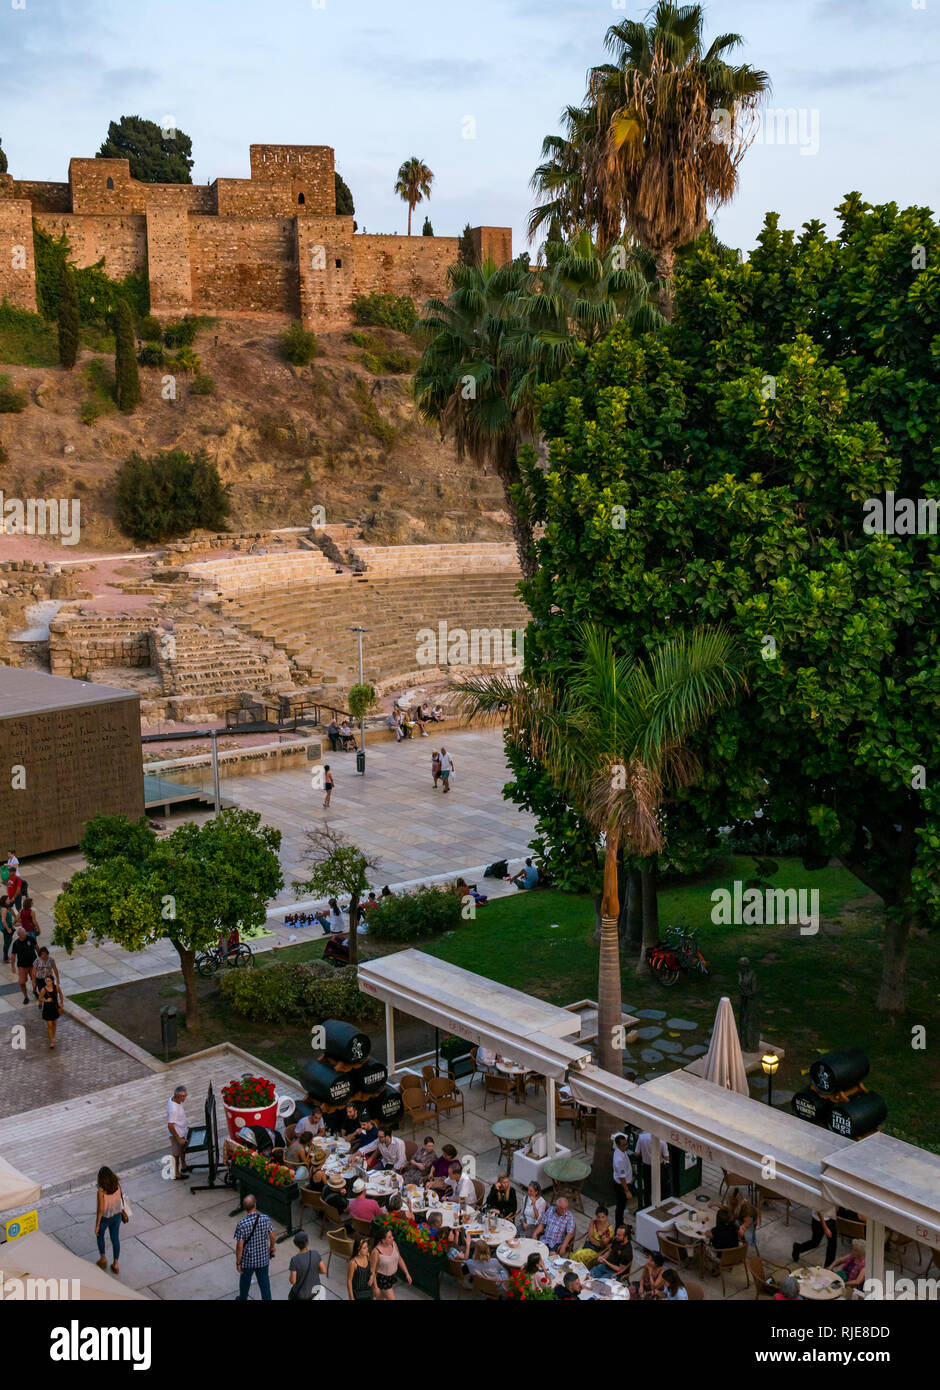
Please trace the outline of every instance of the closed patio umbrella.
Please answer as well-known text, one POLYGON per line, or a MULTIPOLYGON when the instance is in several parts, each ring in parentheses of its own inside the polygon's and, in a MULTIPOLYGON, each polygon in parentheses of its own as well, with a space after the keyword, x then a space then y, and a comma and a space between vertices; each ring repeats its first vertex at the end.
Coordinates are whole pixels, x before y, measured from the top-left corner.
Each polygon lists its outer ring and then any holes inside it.
POLYGON ((705 1061, 703 1076, 706 1081, 742 1095, 748 1095, 749 1091, 742 1053, 732 1006, 729 997, 724 997, 720 1000, 716 1016, 710 1046, 705 1061))

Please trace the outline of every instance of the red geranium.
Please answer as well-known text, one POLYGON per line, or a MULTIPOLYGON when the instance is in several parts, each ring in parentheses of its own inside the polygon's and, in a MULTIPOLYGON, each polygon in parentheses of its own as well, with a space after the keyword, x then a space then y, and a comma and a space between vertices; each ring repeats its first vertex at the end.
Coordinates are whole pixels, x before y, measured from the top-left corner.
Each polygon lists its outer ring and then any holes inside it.
POLYGON ((271 1104, 274 1100, 276 1093, 276 1083, 263 1078, 244 1075, 240 1081, 234 1080, 222 1088, 222 1097, 225 1105, 233 1109, 259 1109, 271 1104))

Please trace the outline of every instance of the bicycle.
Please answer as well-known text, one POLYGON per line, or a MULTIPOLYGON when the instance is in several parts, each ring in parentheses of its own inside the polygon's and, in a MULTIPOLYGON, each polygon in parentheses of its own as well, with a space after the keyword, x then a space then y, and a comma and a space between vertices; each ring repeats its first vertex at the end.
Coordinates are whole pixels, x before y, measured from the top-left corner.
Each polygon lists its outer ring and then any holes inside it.
POLYGON ((707 977, 710 973, 707 962, 697 943, 697 931, 683 927, 670 927, 666 933, 666 940, 648 949, 647 958, 654 976, 663 987, 671 987, 678 981, 680 974, 694 968, 707 977))
POLYGON ((197 973, 204 977, 210 977, 226 965, 235 968, 251 966, 253 962, 253 954, 250 947, 242 942, 238 947, 223 954, 217 946, 207 951, 196 955, 195 966, 197 973))

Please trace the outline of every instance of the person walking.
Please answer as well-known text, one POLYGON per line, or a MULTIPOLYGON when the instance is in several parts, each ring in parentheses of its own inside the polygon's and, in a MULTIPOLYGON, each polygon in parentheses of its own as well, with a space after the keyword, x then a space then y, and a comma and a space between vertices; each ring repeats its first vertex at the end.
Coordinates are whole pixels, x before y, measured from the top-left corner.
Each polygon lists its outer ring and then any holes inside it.
POLYGON ((324 809, 330 807, 331 798, 335 783, 333 775, 330 769, 330 765, 326 764, 324 768, 324 778, 325 796, 323 804, 324 809))
POLYGON ((381 1239, 376 1242, 370 1258, 370 1270, 376 1292, 376 1299, 380 1301, 395 1301, 393 1289, 400 1269, 410 1286, 412 1280, 391 1229, 387 1228, 381 1239))
POLYGON ((836 1209, 832 1207, 811 1211, 811 1237, 802 1243, 792 1243, 792 1259, 794 1263, 807 1251, 818 1247, 825 1236, 826 1242, 824 1266, 829 1269, 836 1257, 838 1237, 836 1227, 836 1209))
POLYGON ((15 938, 16 930, 13 904, 7 899, 0 899, 0 932, 2 932, 3 954, 3 963, 8 965, 10 958, 10 950, 15 938))
POLYGON ((432 788, 436 790, 441 774, 441 756, 439 750, 432 750, 431 759, 432 788))
POLYGON ((654 1144, 658 1142, 660 1166, 660 1187, 661 1199, 670 1195, 669 1149, 664 1140, 654 1141, 651 1132, 644 1131, 639 1134, 636 1143, 636 1153, 642 1165, 644 1205, 649 1205, 652 1201, 652 1164, 654 1152, 654 1144))
POLYGON ((185 1161, 185 1157, 189 1134, 189 1127, 184 1105, 188 1093, 184 1086, 177 1086, 171 1099, 167 1103, 167 1124, 171 1145, 176 1180, 186 1180, 191 1176, 185 1161))
POLYGON ((360 1235, 355 1241, 352 1255, 347 1266, 347 1292, 350 1301, 373 1301, 375 1296, 375 1278, 370 1269, 370 1257, 369 1238, 360 1235))
POLYGON ((35 971, 37 952, 34 942, 27 935, 26 931, 21 926, 17 931, 10 953, 12 968, 16 973, 23 996, 24 1005, 28 1003, 27 980, 32 984, 34 997, 38 999, 38 993, 35 980, 35 971))
POLYGON ((445 794, 450 790, 450 778, 454 770, 454 762, 451 756, 442 744, 440 751, 440 773, 443 784, 443 790, 445 794))
POLYGON ((20 913, 19 924, 33 940, 35 945, 37 936, 41 933, 33 906, 33 899, 26 895, 20 913))
POLYGON ((271 1301, 269 1265, 276 1252, 274 1229, 268 1216, 258 1211, 255 1197, 249 1193, 243 1200, 244 1215, 237 1225, 234 1234, 236 1245, 236 1268, 239 1274, 239 1290, 236 1301, 247 1301, 252 1277, 256 1278, 262 1301, 271 1301))
POLYGON ((623 1225, 625 1212, 628 1201, 632 1201, 634 1194, 632 1185, 633 1181, 632 1165, 628 1153, 629 1136, 621 1132, 614 1135, 613 1162, 613 1178, 616 1194, 616 1202, 614 1228, 619 1228, 623 1225))
POLYGON ((50 1049, 54 1049, 57 1024, 64 1003, 55 978, 50 975, 44 978, 39 995, 40 1015, 46 1026, 50 1049))
POLYGON ((124 1198, 119 1179, 113 1171, 103 1166, 97 1174, 97 1197, 95 1233, 99 1255, 97 1262, 98 1268, 107 1269, 105 1239, 106 1233, 110 1238, 112 1249, 112 1273, 119 1274, 120 1240, 121 1225, 128 1219, 124 1207, 124 1198))
POLYGON ((299 1231, 294 1237, 294 1243, 297 1248, 298 1253, 292 1257, 289 1264, 290 1290, 288 1294, 289 1301, 313 1301, 316 1296, 316 1290, 320 1285, 320 1276, 326 1274, 326 1266, 318 1251, 309 1249, 309 1238, 305 1232, 299 1231))

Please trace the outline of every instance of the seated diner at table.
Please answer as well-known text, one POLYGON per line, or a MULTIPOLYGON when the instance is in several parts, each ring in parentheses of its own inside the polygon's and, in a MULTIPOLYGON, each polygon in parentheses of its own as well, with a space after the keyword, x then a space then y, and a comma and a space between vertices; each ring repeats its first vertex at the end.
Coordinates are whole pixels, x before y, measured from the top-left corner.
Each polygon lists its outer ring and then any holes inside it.
POLYGON ((490 1190, 485 1201, 485 1210, 495 1210, 502 1217, 509 1220, 514 1219, 517 1209, 517 1196, 507 1173, 500 1173, 490 1190))
POLYGON ((859 1288, 865 1280, 865 1243, 862 1239, 852 1240, 852 1248, 849 1254, 834 1262, 829 1268, 842 1279, 849 1288, 859 1288))
POLYGON ((561 1283, 554 1288, 554 1298, 559 1301, 575 1301, 579 1299, 582 1291, 582 1286, 578 1275, 570 1271, 564 1275, 561 1283))
POLYGON ((688 1292, 677 1271, 667 1268, 663 1273, 663 1278, 665 1286, 665 1301, 688 1301, 688 1292))
POLYGON ((533 1251, 527 1257, 524 1268, 525 1274, 532 1284, 541 1289, 550 1288, 553 1282, 544 1261, 539 1251, 533 1251))
MULTIPOLYGON (((375 1150, 373 1146, 377 1143, 379 1136, 378 1124, 370 1117, 364 1117, 355 1131, 349 1136, 351 1151, 355 1153, 360 1153, 365 1149, 369 1150, 370 1159, 375 1150)), ((374 1166, 370 1161, 369 1166, 374 1166)))
POLYGON ((317 1106, 311 1112, 300 1120, 295 1127, 294 1134, 295 1138, 304 1135, 315 1137, 325 1133, 325 1123, 321 1109, 317 1106))
POLYGON ((374 1198, 368 1196, 365 1191, 366 1185, 362 1179, 357 1179, 353 1184, 353 1195, 349 1203, 349 1214, 358 1220, 371 1221, 383 1211, 380 1205, 374 1198))
POLYGON ((541 1188, 539 1182, 533 1182, 528 1185, 521 1215, 517 1224, 517 1234, 521 1237, 531 1237, 541 1221, 547 1209, 547 1203, 541 1194, 541 1188))
POLYGON ((774 1297, 775 1301, 802 1301, 802 1297, 799 1291, 799 1282, 793 1275, 788 1275, 782 1280, 779 1288, 774 1297))
POLYGON ((423 1185, 432 1172, 434 1164, 437 1160, 437 1156, 434 1139, 430 1136, 425 1136, 422 1144, 407 1162, 402 1172, 403 1181, 417 1185, 423 1185))
POLYGON ((436 1159, 432 1167, 432 1180, 427 1184, 435 1191, 442 1192, 449 1175, 451 1165, 458 1157, 456 1148, 451 1144, 444 1144, 441 1153, 436 1159))
POLYGON ((627 1228, 621 1225, 616 1230, 607 1246, 601 1251, 597 1262, 592 1268, 592 1277, 613 1280, 618 1280, 628 1276, 632 1267, 634 1254, 627 1228))
POLYGON ((493 1254, 485 1241, 478 1240, 473 1248, 472 1257, 467 1260, 463 1266, 464 1272, 472 1276, 478 1276, 496 1281, 502 1285, 506 1279, 506 1271, 493 1254))
POLYGON ((574 1239, 575 1231, 574 1218, 570 1211, 567 1199, 562 1197, 557 1199, 555 1203, 545 1211, 534 1233, 534 1239, 543 1241, 553 1253, 565 1255, 571 1247, 574 1239))
POLYGON ((309 1177, 315 1151, 312 1136, 300 1135, 295 1137, 286 1148, 284 1155, 284 1162, 294 1168, 295 1181, 305 1186, 309 1177))
POLYGON ((342 1113, 334 1117, 332 1122, 334 1131, 338 1136, 351 1139, 361 1127, 359 1108, 355 1103, 350 1102, 342 1113))
POLYGON ((727 1207, 722 1207, 716 1212, 715 1223, 705 1254, 710 1269, 717 1268, 722 1251, 736 1249, 740 1243, 739 1229, 727 1207))
POLYGON ((639 1298, 646 1300, 654 1300, 664 1299, 666 1290, 664 1280, 664 1256, 657 1252, 651 1252, 648 1257, 641 1272, 638 1286, 639 1298))
POLYGON ((347 1210, 349 1204, 346 1197, 346 1183, 340 1174, 329 1174, 322 1190, 322 1199, 335 1210, 338 1216, 342 1216, 347 1210))
POLYGON ((448 1197, 457 1202, 464 1201, 470 1206, 474 1205, 476 1198, 476 1192, 472 1179, 465 1173, 459 1161, 455 1161, 451 1164, 448 1177, 445 1183, 445 1192, 448 1197))
POLYGON ((600 1205, 596 1209, 595 1215, 589 1223, 587 1234, 583 1242, 585 1248, 599 1252, 607 1248, 615 1235, 610 1224, 607 1206, 600 1205))
POLYGON ((373 1154, 377 1158, 376 1166, 384 1170, 390 1169, 399 1172, 405 1167, 407 1160, 405 1142, 388 1128, 380 1127, 376 1139, 359 1147, 358 1151, 360 1155, 373 1154))

